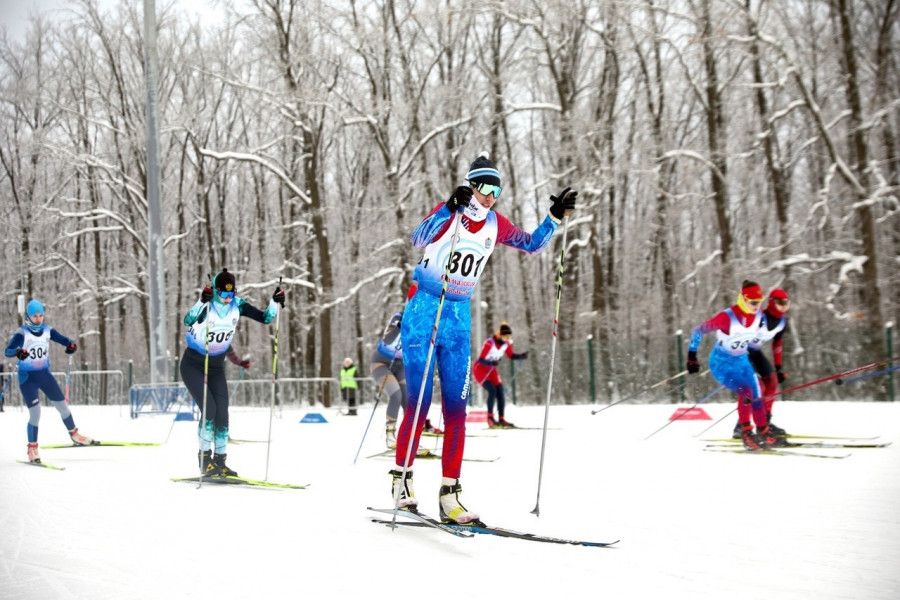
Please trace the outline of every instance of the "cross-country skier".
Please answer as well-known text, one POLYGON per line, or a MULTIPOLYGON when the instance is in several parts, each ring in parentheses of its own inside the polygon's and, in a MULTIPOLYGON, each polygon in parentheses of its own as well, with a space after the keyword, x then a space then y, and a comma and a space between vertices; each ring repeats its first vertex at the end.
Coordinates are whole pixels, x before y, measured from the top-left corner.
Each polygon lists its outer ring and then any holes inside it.
MULTIPOLYGON (((783 383, 788 376, 783 370, 783 335, 788 327, 787 312, 790 306, 790 298, 785 290, 777 288, 769 292, 767 305, 762 315, 762 321, 758 337, 751 342, 748 353, 749 358, 761 382, 766 416, 770 432, 778 436, 786 436, 785 430, 772 423, 772 410, 779 384, 783 383), (774 368, 760 348, 771 339, 774 368)), ((742 438, 742 429, 740 421, 736 424, 733 437, 742 438)))
POLYGON ((60 415, 73 443, 77 445, 91 445, 94 440, 79 433, 69 406, 62 391, 50 371, 50 341, 55 342, 65 347, 65 353, 71 355, 76 351, 77 346, 75 342, 44 323, 45 310, 43 304, 35 298, 26 305, 25 324, 13 334, 5 350, 5 357, 18 357, 18 381, 23 400, 29 411, 29 418, 27 428, 27 455, 30 462, 41 463, 38 448, 38 433, 41 411, 39 392, 43 392, 60 415))
POLYGON ((203 410, 204 374, 208 354, 206 414, 201 416, 198 434, 200 447, 198 459, 202 474, 209 476, 237 476, 236 472, 226 466, 229 419, 229 391, 227 386, 224 362, 240 317, 245 316, 264 324, 273 321, 279 309, 279 305, 284 306, 285 292, 278 286, 264 312, 236 295, 236 282, 233 274, 224 269, 202 291, 200 299, 185 315, 184 324, 189 328, 186 337, 187 346, 181 361, 180 370, 184 383, 197 405, 203 410))
MULTIPOLYGON (((396 449, 396 425, 403 399, 407 396, 406 380, 402 356, 402 345, 400 331, 405 305, 402 310, 392 315, 383 332, 380 340, 370 359, 370 374, 380 392, 388 397, 386 412, 385 438, 388 449, 396 449)), ((414 280, 407 293, 407 302, 411 299, 416 290, 417 285, 414 280)))
POLYGON ((499 373, 498 364, 502 357, 506 356, 512 360, 521 360, 527 358, 527 352, 517 353, 513 352, 512 330, 507 323, 503 322, 495 333, 485 341, 479 354, 473 366, 473 377, 487 392, 487 398, 488 426, 492 428, 512 428, 516 427, 505 419, 505 390, 499 373), (495 421, 493 408, 496 399, 499 419, 495 421))
POLYGON ((537 253, 547 245, 561 220, 575 208, 577 193, 566 187, 558 196, 551 196, 550 214, 529 234, 492 209, 501 192, 501 177, 495 165, 484 152, 471 165, 465 177, 467 183, 456 188, 448 200, 437 205, 410 236, 413 246, 425 249, 412 277, 418 282, 418 289, 406 308, 401 326, 401 335, 408 390, 408 401, 398 435, 395 459, 397 467, 391 472, 394 496, 401 507, 412 508, 418 505, 413 490, 411 468, 432 399, 433 373, 436 362, 441 384, 444 437, 442 457, 442 479, 439 495, 440 519, 463 523, 478 520, 478 514, 467 509, 460 501, 461 488, 459 479, 464 451, 466 408, 470 386, 470 353, 471 335, 470 298, 492 252, 500 244, 529 253, 537 253), (417 403, 423 379, 425 383, 418 419, 414 424, 417 403), (431 339, 439 306, 441 313, 433 348, 431 339), (457 211, 461 211, 458 239, 454 242, 457 211), (448 274, 446 293, 442 294, 445 270, 448 274), (413 440, 411 457, 406 456, 411 435, 413 440), (431 348, 431 362, 425 365, 431 348))
POLYGON ((769 430, 760 383, 748 356, 749 346, 759 335, 762 321, 761 304, 765 296, 759 284, 745 279, 735 304, 694 328, 690 340, 686 367, 689 373, 699 373, 699 363, 696 353, 705 334, 715 331, 717 339, 709 357, 709 369, 717 381, 738 395, 738 413, 741 426, 741 436, 745 449, 756 450, 783 444, 783 438, 778 438, 769 430), (751 416, 757 427, 755 434, 751 422, 751 416))

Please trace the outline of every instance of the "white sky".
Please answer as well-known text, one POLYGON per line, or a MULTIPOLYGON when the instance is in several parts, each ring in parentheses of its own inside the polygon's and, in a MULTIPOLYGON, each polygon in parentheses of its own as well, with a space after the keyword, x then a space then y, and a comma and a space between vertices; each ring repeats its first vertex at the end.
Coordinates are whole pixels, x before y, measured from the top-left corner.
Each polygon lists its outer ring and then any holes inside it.
MULTIPOLYGON (((372 408, 365 404, 359 417, 340 417, 334 409, 320 410, 330 423, 315 425, 298 423, 307 410, 287 410, 273 419, 269 479, 311 485, 307 490, 286 491, 172 483, 168 477, 193 474, 196 463, 195 424, 165 416, 128 417, 128 407, 73 407, 76 422, 84 433, 106 440, 163 441, 172 430, 168 444, 151 448, 84 448, 41 451, 45 460, 67 467, 59 473, 15 463, 25 455, 26 412, 15 406, 0 414, 0 595, 4 600, 213 598, 217 600, 257 598, 544 598, 833 600, 838 599, 896 600, 900 595, 900 403, 777 402, 775 422, 794 433, 871 436, 894 442, 889 448, 857 450, 843 460, 709 453, 694 436, 712 421, 679 421, 647 440, 642 439, 668 421, 676 406, 622 404, 591 417, 590 406, 551 407, 538 519, 534 515, 542 431, 485 431, 482 424, 470 424, 468 457, 501 457, 495 463, 463 463, 464 502, 489 523, 548 535, 622 541, 614 549, 562 546, 480 536, 461 540, 435 530, 407 529, 395 531, 370 523, 366 505, 390 506, 389 459, 371 458, 351 464, 372 408)), ((436 514, 440 469, 436 461, 417 461, 414 467, 416 491, 422 511, 436 514)), ((228 463, 245 476, 263 478, 266 467, 266 443, 230 445, 228 463)), ((232 438, 266 440, 269 423, 268 408, 232 410, 232 438)), ((44 408, 40 431, 42 444, 67 441, 56 410, 44 408)), ((506 417, 522 425, 542 426, 544 407, 510 407, 506 417)), ((382 450, 383 403, 361 454, 365 456, 382 450)), ((714 420, 734 409, 730 402, 704 407, 714 420)), ((734 423, 729 416, 710 435, 728 436, 734 423)))
MULTIPOLYGON (((6 27, 11 39, 21 39, 27 29, 29 15, 35 12, 58 16, 64 14, 63 9, 70 8, 73 3, 69 0, 0 0, 0 22, 6 27)), ((187 12, 191 14, 202 14, 206 18, 218 18, 218 12, 216 6, 220 0, 175 0, 176 10, 187 12)), ((143 10, 143 0, 97 0, 101 12, 105 12, 125 1, 138 6, 143 10)), ((172 0, 156 0, 157 11, 169 4, 172 0)))

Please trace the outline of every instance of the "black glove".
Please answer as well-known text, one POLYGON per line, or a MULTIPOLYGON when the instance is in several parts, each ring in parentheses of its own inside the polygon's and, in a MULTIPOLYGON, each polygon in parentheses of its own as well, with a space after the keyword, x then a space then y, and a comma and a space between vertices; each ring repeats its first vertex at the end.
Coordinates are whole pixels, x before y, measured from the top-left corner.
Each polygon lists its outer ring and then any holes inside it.
POLYGON ((249 359, 244 359, 246 360, 243 360, 239 363, 241 367, 245 369, 249 369, 251 365, 251 363, 249 359))
POLYGON ((775 367, 777 379, 779 384, 783 383, 788 377, 788 374, 782 372, 782 367, 783 366, 779 365, 775 367))
POLYGON ((70 355, 75 353, 77 349, 77 347, 76 343, 72 342, 66 347, 65 352, 66 354, 70 354, 70 355))
POLYGON ((577 191, 572 191, 568 187, 560 193, 559 196, 549 196, 552 203, 550 210, 551 215, 558 220, 562 220, 566 215, 567 212, 574 210, 577 196, 577 191))
POLYGON ((213 292, 212 287, 208 285, 202 289, 200 299, 202 303, 208 303, 212 301, 213 297, 213 292))
POLYGON ((699 362, 696 355, 696 351, 689 351, 687 360, 686 365, 687 370, 689 374, 695 374, 699 372, 700 368, 699 362))
POLYGON ((465 186, 458 186, 446 203, 447 208, 452 212, 456 212, 461 207, 465 208, 471 204, 473 193, 472 188, 465 186))
POLYGON ((283 289, 277 286, 276 289, 272 297, 273 301, 279 304, 283 309, 285 302, 285 293, 283 289))
POLYGON ((524 352, 520 353, 514 355, 513 358, 515 360, 523 360, 527 359, 528 354, 528 350, 524 352))
POLYGON ((23 348, 20 348, 16 350, 16 357, 20 360, 24 360, 28 358, 29 356, 29 352, 23 348))

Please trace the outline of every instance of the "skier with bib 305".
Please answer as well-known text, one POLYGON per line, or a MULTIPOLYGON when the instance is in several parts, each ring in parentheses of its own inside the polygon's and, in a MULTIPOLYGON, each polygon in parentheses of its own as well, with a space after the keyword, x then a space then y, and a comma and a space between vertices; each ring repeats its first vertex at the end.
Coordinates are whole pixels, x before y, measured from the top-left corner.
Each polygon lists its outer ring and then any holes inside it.
POLYGON ((710 372, 717 381, 738 395, 738 413, 744 446, 749 450, 757 450, 783 445, 783 439, 776 436, 769 430, 761 387, 755 370, 748 356, 748 351, 753 341, 758 338, 762 320, 761 305, 765 296, 759 284, 745 279, 735 304, 694 328, 692 332, 688 350, 687 369, 692 374, 699 372, 700 365, 696 354, 704 335, 715 331, 717 338, 709 357, 710 372), (756 426, 756 434, 751 423, 751 417, 756 426))
POLYGON ((80 446, 91 445, 95 442, 90 438, 79 433, 63 392, 51 373, 49 352, 51 340, 65 347, 65 353, 71 355, 76 351, 77 346, 75 342, 44 323, 45 313, 43 303, 33 298, 26 306, 25 324, 14 333, 5 350, 5 356, 18 358, 18 381, 23 400, 29 411, 29 418, 27 428, 27 453, 29 462, 41 463, 38 448, 38 433, 41 411, 39 392, 43 392, 60 415, 73 443, 80 446))
POLYGON ((200 417, 198 459, 201 471, 205 476, 237 476, 236 472, 226 465, 229 419, 229 394, 225 371, 225 359, 240 317, 245 316, 264 324, 272 322, 278 313, 279 305, 284 306, 285 292, 278 286, 264 312, 260 310, 236 295, 236 282, 233 274, 224 269, 202 291, 200 299, 186 314, 183 322, 189 329, 186 336, 187 347, 182 358, 180 370, 185 385, 200 409, 204 411, 204 372, 207 380, 205 411, 200 417))
POLYGON ((512 328, 504 321, 492 337, 487 339, 484 343, 478 357, 473 364, 473 377, 487 392, 487 423, 490 428, 514 428, 516 427, 505 419, 505 389, 497 366, 504 355, 512 360, 523 360, 527 358, 527 352, 521 353, 515 353, 513 349, 512 334, 512 328), (494 419, 494 406, 496 400, 499 419, 494 419))
POLYGON ((425 249, 412 277, 418 282, 418 289, 406 308, 401 326, 401 336, 408 391, 408 401, 398 433, 395 469, 391 471, 393 496, 400 508, 414 509, 418 503, 413 492, 412 466, 431 402, 435 363, 440 376, 444 430, 441 485, 439 491, 440 519, 447 522, 466 523, 478 520, 479 515, 465 507, 460 500, 461 487, 459 481, 465 441, 466 409, 470 387, 470 358, 471 336, 470 298, 492 252, 499 244, 532 254, 541 251, 549 242, 559 223, 575 206, 577 193, 567 188, 557 196, 551 196, 550 214, 529 234, 492 209, 501 192, 501 177, 495 165, 483 152, 471 165, 465 177, 467 183, 456 188, 448 200, 437 205, 410 236, 413 246, 425 249), (422 405, 417 408, 420 392, 422 405), (411 455, 407 455, 411 438, 411 455))

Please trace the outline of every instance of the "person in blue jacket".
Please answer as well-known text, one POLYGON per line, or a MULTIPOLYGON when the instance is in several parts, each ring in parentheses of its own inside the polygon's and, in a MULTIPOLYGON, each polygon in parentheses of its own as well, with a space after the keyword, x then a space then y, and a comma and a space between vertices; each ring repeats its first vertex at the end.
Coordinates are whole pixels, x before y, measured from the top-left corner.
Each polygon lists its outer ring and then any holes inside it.
POLYGON ((53 406, 59 413, 74 445, 92 445, 95 441, 79 432, 63 392, 50 371, 50 341, 55 342, 65 347, 66 354, 73 354, 78 349, 75 342, 44 323, 45 311, 43 304, 38 299, 33 299, 26 305, 25 324, 14 332, 5 350, 5 356, 18 358, 18 381, 23 400, 29 411, 29 418, 27 428, 27 453, 29 462, 41 464, 38 448, 38 433, 41 411, 39 392, 43 391, 53 406))

